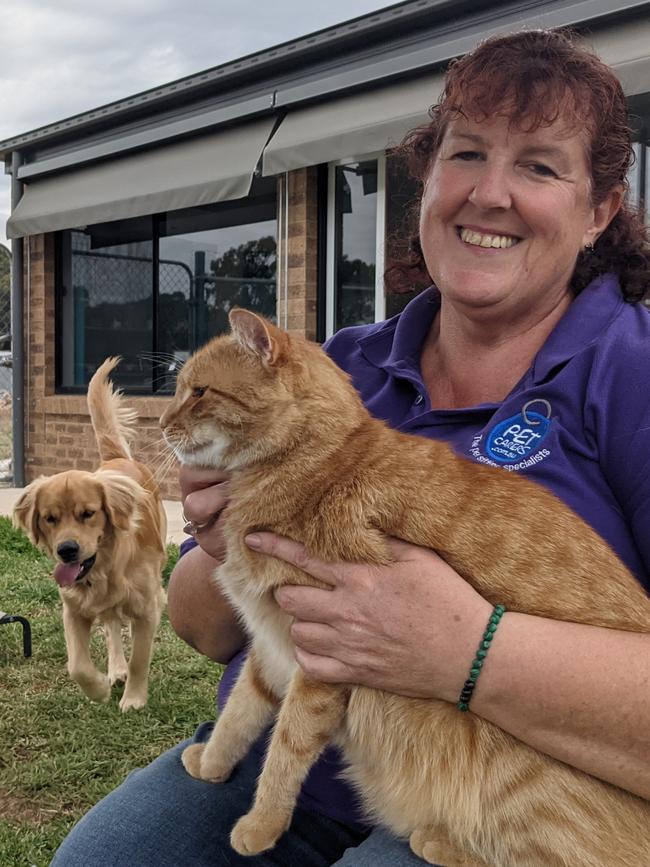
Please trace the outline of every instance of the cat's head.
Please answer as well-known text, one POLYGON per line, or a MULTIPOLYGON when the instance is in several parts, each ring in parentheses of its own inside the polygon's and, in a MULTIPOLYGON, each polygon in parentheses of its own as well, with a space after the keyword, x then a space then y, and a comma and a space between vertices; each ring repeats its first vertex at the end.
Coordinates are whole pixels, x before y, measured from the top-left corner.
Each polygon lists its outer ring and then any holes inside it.
POLYGON ((345 376, 317 345, 289 334, 251 311, 235 309, 230 314, 231 333, 215 338, 200 349, 186 362, 178 376, 175 396, 159 420, 164 436, 182 463, 232 470, 250 465, 291 447, 305 431, 330 422, 334 403, 345 394, 354 406, 355 396, 345 376))

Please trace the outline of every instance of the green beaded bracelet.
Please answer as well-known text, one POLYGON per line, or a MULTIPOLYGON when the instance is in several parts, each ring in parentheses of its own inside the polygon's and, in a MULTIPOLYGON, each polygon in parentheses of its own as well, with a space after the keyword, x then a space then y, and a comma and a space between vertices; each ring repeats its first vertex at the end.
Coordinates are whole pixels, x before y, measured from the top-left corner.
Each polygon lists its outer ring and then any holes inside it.
POLYGON ((494 608, 478 649, 470 667, 469 677, 465 682, 459 697, 457 706, 458 710, 465 712, 469 710, 469 705, 475 686, 493 637, 499 623, 506 610, 505 606, 497 604, 494 608))

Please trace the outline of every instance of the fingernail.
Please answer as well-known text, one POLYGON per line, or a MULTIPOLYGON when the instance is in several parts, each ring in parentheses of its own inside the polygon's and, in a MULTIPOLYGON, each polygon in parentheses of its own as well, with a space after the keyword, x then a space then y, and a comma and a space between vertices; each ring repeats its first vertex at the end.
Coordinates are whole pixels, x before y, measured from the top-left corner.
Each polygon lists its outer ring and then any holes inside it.
POLYGON ((260 548, 262 542, 261 537, 257 534, 250 534, 245 537, 245 542, 249 547, 254 548, 260 548))

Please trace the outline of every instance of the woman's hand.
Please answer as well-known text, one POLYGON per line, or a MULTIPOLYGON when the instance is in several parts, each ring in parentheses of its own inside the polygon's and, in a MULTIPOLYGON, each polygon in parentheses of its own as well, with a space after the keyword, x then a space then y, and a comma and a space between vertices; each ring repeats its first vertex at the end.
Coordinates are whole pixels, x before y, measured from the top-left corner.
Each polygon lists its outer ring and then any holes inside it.
POLYGON ((201 548, 217 561, 221 562, 225 555, 225 544, 219 517, 227 504, 229 495, 227 474, 214 469, 182 465, 179 474, 183 512, 188 521, 187 532, 194 537, 201 548))
POLYGON ((393 539, 388 541, 396 562, 386 567, 371 567, 363 564, 327 563, 308 556, 302 545, 270 533, 255 533, 245 541, 256 550, 288 562, 331 586, 331 590, 291 585, 276 590, 277 603, 296 619, 291 629, 298 663, 309 676, 320 681, 355 683, 415 697, 435 697, 456 702, 493 607, 434 552, 393 539), (260 545, 250 544, 257 537, 260 545))

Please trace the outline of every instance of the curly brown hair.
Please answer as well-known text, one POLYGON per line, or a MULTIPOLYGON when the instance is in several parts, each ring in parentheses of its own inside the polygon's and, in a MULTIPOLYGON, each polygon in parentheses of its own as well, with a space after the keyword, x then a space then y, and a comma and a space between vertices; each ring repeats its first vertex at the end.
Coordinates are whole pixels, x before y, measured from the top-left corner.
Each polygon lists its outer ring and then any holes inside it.
MULTIPOLYGON (((392 154, 404 162, 411 176, 423 184, 451 119, 459 114, 480 121, 496 115, 506 116, 512 125, 527 132, 563 119, 570 130, 586 130, 592 199, 596 205, 618 186, 628 189, 627 174, 634 160, 626 101, 620 82, 610 68, 578 41, 578 36, 570 31, 531 30, 485 40, 472 52, 450 64, 445 75, 445 87, 437 104, 429 110, 430 122, 409 132, 392 154)), ((650 298, 650 238, 639 212, 626 200, 591 252, 579 253, 570 286, 576 295, 597 276, 610 272, 617 273, 625 300, 632 301, 650 298)), ((417 229, 420 203, 416 200, 407 218, 407 236, 395 245, 386 272, 387 289, 397 292, 411 291, 432 282, 423 257, 417 229)))

